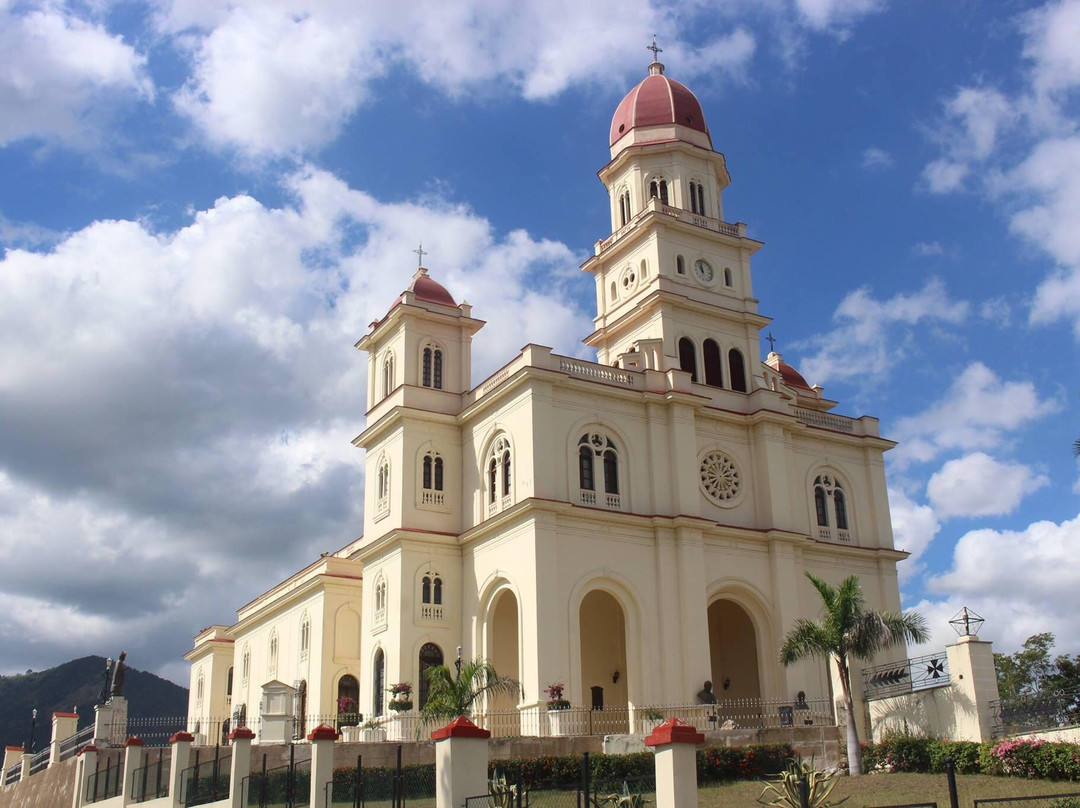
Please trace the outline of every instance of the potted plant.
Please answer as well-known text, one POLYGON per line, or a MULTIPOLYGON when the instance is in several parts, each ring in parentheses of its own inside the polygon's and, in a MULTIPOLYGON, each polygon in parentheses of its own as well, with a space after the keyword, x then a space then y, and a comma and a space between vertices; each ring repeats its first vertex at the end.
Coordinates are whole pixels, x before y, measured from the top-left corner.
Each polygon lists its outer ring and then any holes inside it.
POLYGON ((383 742, 387 740, 387 734, 377 719, 370 719, 361 726, 360 731, 360 741, 365 743, 370 742, 383 742))
POLYGON ((569 712, 571 705, 569 701, 564 698, 565 685, 560 682, 550 683, 544 690, 548 698, 547 703, 548 717, 551 736, 564 736, 570 733, 569 721, 569 712))
POLYGON ((645 707, 636 711, 637 718, 638 732, 648 736, 664 719, 663 713, 658 709, 654 707, 645 707))
POLYGON ((403 741, 409 739, 410 729, 415 727, 414 717, 406 715, 414 707, 411 699, 412 685, 407 682, 399 682, 388 688, 391 698, 387 705, 392 715, 385 725, 388 741, 403 741))
POLYGON ((357 711, 357 703, 356 699, 349 697, 342 697, 337 699, 337 721, 339 730, 343 727, 357 726, 361 721, 362 717, 357 711))
POLYGON ((391 699, 387 705, 390 710, 396 712, 407 712, 413 708, 413 703, 411 699, 412 687, 410 683, 406 682, 401 682, 391 686, 388 691, 391 695, 391 699))

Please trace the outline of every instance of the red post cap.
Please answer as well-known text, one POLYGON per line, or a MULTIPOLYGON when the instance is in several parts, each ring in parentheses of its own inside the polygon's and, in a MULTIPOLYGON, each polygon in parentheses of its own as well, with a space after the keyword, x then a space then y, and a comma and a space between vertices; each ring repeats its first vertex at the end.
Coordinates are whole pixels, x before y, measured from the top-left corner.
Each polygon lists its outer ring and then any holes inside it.
POLYGON ((245 739, 252 740, 256 737, 254 732, 250 729, 246 727, 237 727, 236 729, 232 730, 228 736, 228 740, 245 739))
POLYGON ((79 718, 78 714, 74 712, 53 712, 53 718, 79 718))
POLYGON ((186 731, 179 731, 172 736, 169 740, 169 744, 180 742, 194 742, 194 736, 186 731))
POLYGON ((478 727, 465 716, 459 716, 447 725, 432 732, 431 739, 437 741, 454 737, 487 739, 491 737, 491 733, 478 727))
POLYGON ((76 756, 78 756, 87 753, 93 752, 94 753, 98 752, 97 747, 91 743, 89 743, 77 751, 76 756))
POLYGON ((143 741, 136 736, 129 736, 126 740, 124 744, 125 747, 135 746, 139 747, 143 747, 145 745, 143 741))
POLYGON ((334 728, 325 724, 321 724, 313 729, 308 736, 308 741, 333 740, 337 740, 338 734, 334 728))
POLYGON ((701 744, 705 742, 704 734, 697 731, 694 726, 677 718, 671 718, 658 725, 654 730, 644 741, 646 746, 659 746, 677 743, 701 744))
POLYGON ((8 751, 23 751, 24 746, 13 746, 9 745, 4 748, 8 751))

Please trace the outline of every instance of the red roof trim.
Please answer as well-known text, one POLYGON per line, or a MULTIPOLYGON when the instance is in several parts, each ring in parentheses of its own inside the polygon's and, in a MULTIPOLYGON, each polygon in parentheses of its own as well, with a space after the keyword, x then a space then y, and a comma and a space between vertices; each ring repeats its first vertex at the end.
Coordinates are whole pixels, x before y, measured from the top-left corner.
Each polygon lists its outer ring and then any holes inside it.
POLYGON ((76 756, 80 756, 85 753, 96 753, 99 751, 97 747, 91 743, 88 743, 79 750, 76 754, 76 756))
POLYGON ((78 718, 78 714, 74 712, 55 712, 52 714, 54 718, 78 718))

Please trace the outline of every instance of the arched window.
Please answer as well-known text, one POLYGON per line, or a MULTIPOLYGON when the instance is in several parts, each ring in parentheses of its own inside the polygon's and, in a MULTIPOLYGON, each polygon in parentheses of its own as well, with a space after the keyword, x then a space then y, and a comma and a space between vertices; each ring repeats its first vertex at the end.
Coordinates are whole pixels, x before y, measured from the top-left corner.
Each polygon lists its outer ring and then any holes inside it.
POLYGON ((311 630, 310 623, 310 619, 306 613, 302 616, 300 630, 300 656, 301 660, 306 659, 308 655, 310 646, 310 636, 311 630))
POLYGON ((306 737, 307 717, 307 687, 306 680, 300 680, 296 690, 296 718, 294 722, 294 739, 298 739, 306 737))
POLYGON ((512 461, 511 448, 508 440, 505 435, 501 435, 493 441, 487 457, 488 512, 489 516, 512 504, 512 461))
POLYGON ((383 397, 389 395, 393 390, 395 386, 394 369, 394 355, 392 351, 387 351, 383 360, 383 397))
POLYGON ((733 280, 732 269, 725 267, 723 273, 725 286, 729 287, 733 287, 733 280))
POLYGON ((278 658, 278 637, 276 631, 271 633, 269 641, 269 647, 268 656, 269 662, 268 666, 271 674, 276 673, 278 658))
POLYGON ((429 669, 443 664, 443 654, 440 648, 433 643, 425 643, 421 648, 419 654, 419 670, 418 707, 422 709, 427 701, 429 684, 427 674, 429 669))
POLYGON ((246 704, 240 704, 234 713, 235 717, 234 723, 237 728, 243 727, 247 727, 246 718, 246 704))
POLYGON ((813 488, 816 519, 818 528, 818 538, 822 540, 852 543, 845 494, 840 481, 830 474, 822 474, 815 478, 813 488))
POLYGON ((705 216, 704 188, 703 184, 692 180, 689 184, 689 190, 690 206, 691 212, 705 216))
POLYGON ((618 472, 618 451, 615 443, 603 434, 594 432, 582 435, 578 445, 579 489, 579 500, 582 504, 617 509, 621 508, 621 502, 618 472), (596 488, 596 469, 598 465, 602 468, 604 481, 603 496, 598 498, 596 488))
POLYGON ((679 339, 678 347, 680 367, 681 369, 690 373, 693 382, 698 382, 696 363, 696 352, 694 344, 689 338, 685 337, 679 339))
POLYGON ((379 459, 376 492, 377 496, 376 507, 376 518, 380 518, 389 512, 390 494, 390 482, 391 484, 389 459, 384 455, 379 459))
POLYGON ((388 590, 386 578, 380 573, 376 579, 374 593, 374 623, 376 626, 385 625, 387 614, 387 594, 388 590))
POLYGON ((629 223, 631 216, 630 195, 629 190, 624 189, 619 196, 620 226, 624 226, 629 223))
POLYGON ((642 279, 648 277, 648 267, 646 259, 642 259, 640 262, 640 273, 642 279))
POLYGON ((745 368, 741 352, 734 348, 728 351, 729 369, 729 376, 731 385, 731 389, 740 392, 748 392, 745 368))
POLYGON ((205 681, 203 672, 200 670, 197 680, 196 695, 196 702, 201 704, 204 698, 205 681))
POLYGON ((676 260, 676 272, 681 275, 685 275, 685 261, 683 255, 677 255, 676 260))
POLYGON ((372 698, 372 712, 375 717, 384 715, 385 671, 385 657, 382 649, 378 648, 376 651, 373 664, 373 670, 372 685, 373 689, 372 698))
POLYGON ((708 386, 723 387, 723 363, 721 350, 717 342, 712 339, 706 339, 703 344, 703 354, 705 382, 708 386))
POLYGON ((667 205, 669 200, 668 195, 668 185, 665 179, 656 178, 652 180, 649 187, 650 197, 659 198, 662 204, 667 205))
POLYGON ((348 673, 339 679, 337 691, 337 711, 339 719, 339 725, 347 725, 350 721, 355 723, 356 715, 359 711, 359 683, 355 676, 348 673))
POLYGON ((428 506, 441 506, 445 504, 444 483, 444 460, 439 453, 434 450, 430 450, 422 457, 421 481, 422 479, 421 505, 428 506))
POLYGON ((233 687, 234 669, 231 665, 227 670, 226 697, 231 697, 233 692, 233 687))
POLYGON ((242 655, 241 678, 242 685, 247 685, 250 674, 250 661, 251 663, 250 647, 245 644, 242 655))
POLYGON ((612 280, 610 291, 610 300, 614 303, 617 299, 617 287, 616 283, 612 280))
POLYGON ((423 347, 421 358, 422 371, 421 376, 422 386, 435 389, 443 389, 443 351, 436 343, 429 342, 423 347))
POLYGON ((438 572, 429 570, 423 575, 421 585, 421 618, 427 620, 443 620, 443 582, 441 576, 438 572))

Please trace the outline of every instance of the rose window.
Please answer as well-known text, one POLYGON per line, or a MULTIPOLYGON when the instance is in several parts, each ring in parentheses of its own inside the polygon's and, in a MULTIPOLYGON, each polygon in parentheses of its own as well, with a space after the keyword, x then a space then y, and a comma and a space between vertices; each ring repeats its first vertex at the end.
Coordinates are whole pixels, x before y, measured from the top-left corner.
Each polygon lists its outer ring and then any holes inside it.
POLYGON ((733 459, 722 452, 714 451, 708 453, 702 458, 700 466, 701 483, 702 489, 706 496, 717 504, 723 506, 732 504, 742 490, 742 481, 741 474, 733 459))

